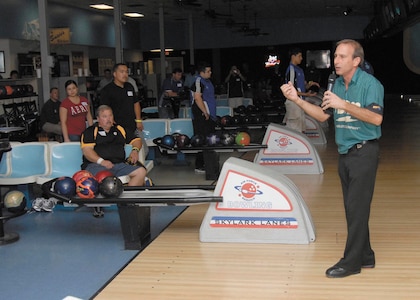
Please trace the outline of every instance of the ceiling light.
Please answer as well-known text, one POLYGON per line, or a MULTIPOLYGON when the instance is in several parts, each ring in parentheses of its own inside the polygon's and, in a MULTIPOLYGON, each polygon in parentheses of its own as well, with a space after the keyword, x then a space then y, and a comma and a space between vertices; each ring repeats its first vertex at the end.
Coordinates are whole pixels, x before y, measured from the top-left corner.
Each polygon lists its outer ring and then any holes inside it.
MULTIPOLYGON (((161 49, 153 49, 151 50, 149 51, 151 52, 161 52, 161 49)), ((165 49, 165 52, 171 52, 175 50, 170 48, 169 49, 165 49)))
POLYGON ((93 8, 101 10, 112 10, 113 8, 114 7, 106 4, 93 4, 89 6, 92 8, 93 8))
POLYGON ((348 8, 342 13, 346 16, 347 16, 351 14, 353 12, 352 8, 348 8))
POLYGON ((135 18, 145 17, 144 16, 144 15, 140 13, 134 12, 127 12, 129 13, 124 13, 124 16, 135 18))

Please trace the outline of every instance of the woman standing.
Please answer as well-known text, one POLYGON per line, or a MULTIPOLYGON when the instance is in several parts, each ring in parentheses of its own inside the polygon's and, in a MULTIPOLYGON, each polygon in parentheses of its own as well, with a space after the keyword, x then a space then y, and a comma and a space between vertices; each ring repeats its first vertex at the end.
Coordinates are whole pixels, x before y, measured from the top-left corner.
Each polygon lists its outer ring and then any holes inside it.
POLYGON ((67 97, 62 102, 60 108, 60 119, 62 127, 64 142, 79 141, 82 133, 86 128, 86 120, 90 127, 93 123, 93 119, 90 111, 90 107, 88 99, 79 95, 77 83, 73 80, 67 80, 65 86, 67 97))

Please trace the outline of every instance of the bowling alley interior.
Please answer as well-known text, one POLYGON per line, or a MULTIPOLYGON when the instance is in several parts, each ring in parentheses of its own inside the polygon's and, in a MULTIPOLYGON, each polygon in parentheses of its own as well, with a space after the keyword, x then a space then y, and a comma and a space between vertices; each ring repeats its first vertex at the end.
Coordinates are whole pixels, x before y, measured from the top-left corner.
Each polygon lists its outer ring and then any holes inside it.
MULTIPOLYGON (((28 0, 3 0, 0 4, 0 186, 0 294, 2 299, 100 300, 123 299, 415 299, 420 293, 419 217, 420 209, 420 0, 307 0, 303 1, 251 0, 106 0, 102 1, 28 0), (78 96, 85 98, 95 123, 101 102, 103 83, 118 85, 114 65, 124 63, 136 102, 140 104, 140 119, 135 118, 142 147, 125 144, 124 153, 129 160, 131 151, 138 152, 138 162, 147 171, 143 186, 129 186, 130 177, 104 172, 101 178, 82 169, 83 153, 80 140, 67 141, 60 121, 60 133, 46 130, 44 107, 56 88, 59 103, 70 96, 67 83, 74 82, 78 96), (357 178, 345 182, 342 163, 353 154, 374 148, 379 150, 374 186, 366 222, 367 232, 354 233, 349 220, 362 219, 366 183, 360 190, 348 191, 357 178), (361 263, 353 271, 344 266, 354 239, 363 234, 375 260, 361 263), (193 106, 198 94, 205 100, 214 133, 198 135, 193 106), (296 90, 304 128, 300 130, 289 124, 293 94, 287 93, 296 90), (348 45, 343 40, 356 41, 362 50, 346 65, 341 51, 348 45), (211 66, 209 80, 196 68, 204 63, 211 66), (309 113, 321 107, 328 116, 322 120, 309 113), (332 105, 344 102, 358 108, 347 111, 332 105), (348 193, 359 204, 352 216, 348 193), (349 138, 341 122, 348 128, 361 132, 349 138), (347 138, 354 141, 344 153, 340 148, 347 138), (169 96, 167 82, 171 82, 176 96, 169 96), (162 116, 162 109, 169 109, 173 117, 162 116), (178 69, 183 73, 181 79, 173 79, 178 69), (379 109, 381 122, 374 125, 379 109), (195 164, 202 158, 204 169, 195 164)), ((373 161, 361 156, 347 168, 361 175, 373 161)), ((63 120, 61 104, 56 119, 63 120)))

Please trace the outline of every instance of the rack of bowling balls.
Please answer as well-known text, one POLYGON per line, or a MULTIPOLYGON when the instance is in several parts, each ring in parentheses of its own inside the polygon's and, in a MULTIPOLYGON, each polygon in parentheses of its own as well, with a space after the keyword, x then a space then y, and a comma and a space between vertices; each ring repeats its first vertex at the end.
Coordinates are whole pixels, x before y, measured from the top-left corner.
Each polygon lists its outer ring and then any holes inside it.
POLYGON ((153 142, 162 149, 183 152, 193 152, 209 150, 248 150, 264 148, 267 146, 250 142, 252 142, 250 134, 245 131, 230 131, 224 130, 209 134, 207 136, 197 135, 190 137, 182 133, 168 134, 162 137, 154 139, 153 142))
POLYGON ((260 102, 255 105, 247 105, 249 106, 240 105, 234 108, 234 116, 227 115, 223 116, 217 116, 217 125, 222 128, 242 127, 246 128, 253 127, 262 127, 267 126, 270 122, 281 123, 285 112, 283 106, 279 104, 266 106, 260 102))
POLYGON ((33 86, 31 84, 13 85, 4 85, 0 84, 0 98, 13 98, 18 97, 31 96, 35 95, 33 86))
POLYGON ((54 197, 65 202, 69 202, 73 199, 87 200, 97 198, 110 198, 114 199, 120 197, 124 190, 122 181, 109 170, 105 170, 99 171, 95 176, 86 170, 81 170, 74 173, 72 177, 66 176, 55 178, 42 186, 43 192, 52 197, 54 197))

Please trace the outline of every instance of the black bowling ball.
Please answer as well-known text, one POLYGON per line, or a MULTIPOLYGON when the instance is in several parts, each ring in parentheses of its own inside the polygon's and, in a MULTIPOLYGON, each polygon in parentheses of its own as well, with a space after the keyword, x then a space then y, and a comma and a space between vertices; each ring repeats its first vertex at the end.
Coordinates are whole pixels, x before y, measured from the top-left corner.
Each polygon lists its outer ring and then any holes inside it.
POLYGON ((182 134, 179 134, 176 138, 176 146, 179 148, 183 148, 189 146, 190 142, 190 138, 186 135, 182 134))
POLYGON ((99 191, 104 197, 109 198, 118 198, 123 192, 123 184, 121 180, 118 177, 114 176, 107 176, 109 177, 105 177, 99 185, 99 191))
POLYGON ((230 115, 226 115, 222 117, 220 123, 223 126, 228 126, 232 124, 232 117, 230 115))
POLYGON ((202 147, 205 143, 205 138, 201 135, 193 135, 190 140, 190 142, 191 146, 196 147, 202 147))
POLYGON ((240 105, 234 109, 234 112, 238 114, 245 114, 246 112, 246 107, 244 105, 240 105))

